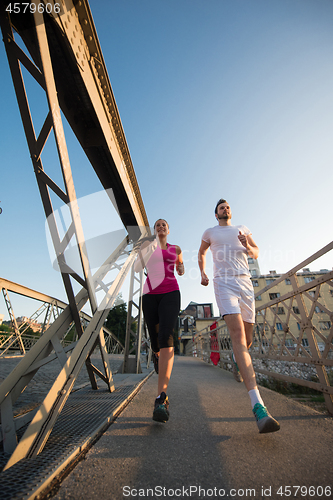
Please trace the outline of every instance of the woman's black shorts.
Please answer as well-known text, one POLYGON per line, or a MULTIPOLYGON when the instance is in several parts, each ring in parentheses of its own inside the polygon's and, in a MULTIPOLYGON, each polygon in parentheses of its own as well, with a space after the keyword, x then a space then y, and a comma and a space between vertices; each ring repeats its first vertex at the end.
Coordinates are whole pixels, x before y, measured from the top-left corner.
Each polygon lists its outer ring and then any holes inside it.
POLYGON ((178 316, 180 309, 180 293, 179 289, 174 291, 162 294, 145 294, 142 298, 142 304, 144 317, 147 325, 151 343, 151 347, 154 352, 159 352, 160 348, 174 347, 173 335, 173 331, 176 326, 178 316), (155 331, 158 324, 158 332, 155 331))

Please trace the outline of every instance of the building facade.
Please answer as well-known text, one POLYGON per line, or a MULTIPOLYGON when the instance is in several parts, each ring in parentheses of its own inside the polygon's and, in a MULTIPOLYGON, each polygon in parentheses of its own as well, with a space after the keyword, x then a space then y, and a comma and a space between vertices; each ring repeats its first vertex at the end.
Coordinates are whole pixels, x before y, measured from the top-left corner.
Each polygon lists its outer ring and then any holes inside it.
MULTIPOLYGON (((305 350, 309 347, 306 324, 304 323, 297 299, 293 295, 293 286, 290 278, 285 278, 270 289, 265 289, 283 276, 273 271, 266 275, 261 275, 258 261, 249 258, 249 266, 251 274, 251 279, 254 289, 256 305, 256 313, 255 340, 273 343, 275 347, 285 346, 289 352, 294 350, 299 343, 305 350), (274 302, 269 308, 263 308, 267 303, 274 302), (287 296, 288 298, 280 302, 279 299, 287 296)), ((333 287, 330 281, 322 283, 319 287, 311 288, 302 293, 302 303, 307 317, 311 317, 313 335, 314 333, 320 351, 324 351, 327 336, 333 337, 332 331, 333 305, 333 287)), ((212 304, 198 304, 192 301, 180 315, 179 326, 179 338, 182 353, 191 338, 198 332, 215 323, 221 328, 220 333, 224 336, 228 336, 227 326, 221 317, 214 317, 212 304), (211 316, 208 315, 211 309, 211 316)), ((315 282, 329 272, 326 268, 319 271, 312 271, 308 268, 304 268, 301 272, 296 273, 296 280, 299 287, 315 282)))

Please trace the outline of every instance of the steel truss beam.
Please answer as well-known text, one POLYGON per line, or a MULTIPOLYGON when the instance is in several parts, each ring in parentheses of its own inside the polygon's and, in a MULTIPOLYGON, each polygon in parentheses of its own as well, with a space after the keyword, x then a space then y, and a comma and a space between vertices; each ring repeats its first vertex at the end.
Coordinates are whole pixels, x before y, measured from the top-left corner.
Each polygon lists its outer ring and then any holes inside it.
POLYGON ((142 315, 142 307, 141 300, 142 302, 143 279, 144 274, 143 270, 136 276, 133 269, 132 267, 131 274, 128 307, 127 314, 126 333, 124 359, 122 367, 122 373, 141 373, 140 358, 142 335, 143 320, 142 315), (133 322, 136 322, 137 328, 137 332, 133 331, 132 326, 133 322), (130 348, 130 340, 132 336, 134 339, 134 344, 131 350, 130 348), (136 351, 135 359, 130 357, 130 354, 134 351, 136 351), (136 295, 137 302, 134 301, 136 295), (134 316, 135 313, 132 311, 136 311, 136 315, 134 316), (135 284, 137 287, 135 290, 135 284))
MULTIPOLYGON (((37 8, 34 14, 10 16, 1 4, 0 19, 4 42, 26 137, 40 194, 68 300, 68 305, 2 384, 0 388, 1 417, 4 449, 12 454, 5 468, 9 468, 22 458, 35 456, 42 451, 55 422, 69 395, 79 372, 85 363, 93 390, 97 389, 96 374, 106 383, 110 393, 115 389, 109 364, 103 331, 104 321, 136 257, 138 245, 128 248, 134 242, 150 234, 147 220, 125 139, 87 1, 78 2, 79 16, 71 0, 61 0, 62 13, 58 15, 43 15, 37 8), (76 196, 60 109, 62 110, 86 153, 104 188, 112 188, 121 218, 129 234, 96 273, 92 277, 76 196), (61 365, 60 373, 18 444, 12 406, 39 368, 56 357, 61 365), (48 111, 39 134, 35 132, 22 73, 22 64, 44 91, 48 105, 48 111), (41 155, 52 130, 54 134, 64 186, 64 190, 45 172, 41 155), (71 220, 65 237, 61 239, 51 199, 51 194, 69 206, 71 220), (65 251, 74 238, 80 259, 81 273, 74 271, 66 261, 65 251), (73 320, 79 338, 77 342, 65 350, 60 343, 73 320), (104 374, 92 365, 90 357, 97 345, 101 351, 104 374), (87 327, 83 329, 80 317, 81 308, 89 301, 92 317, 87 327), (15 43, 13 26, 28 48, 32 59, 15 43), (112 269, 119 270, 113 282, 103 282, 112 269), (81 291, 75 296, 73 280, 81 285, 81 291), (106 294, 98 305, 96 294, 102 290, 106 294), (81 24, 95 36, 84 33, 81 24), (91 54, 92 45, 96 52, 91 54), (125 257, 125 261, 117 262, 125 257)), ((141 322, 139 322, 138 353, 140 348, 141 322)))
MULTIPOLYGON (((29 288, 2 278, 0 278, 0 289, 2 289, 9 314, 16 321, 13 307, 6 302, 10 302, 9 293, 10 292, 36 300, 44 303, 31 316, 28 320, 33 320, 40 316, 46 311, 41 332, 36 338, 28 337, 23 336, 29 325, 29 321, 19 326, 17 336, 15 333, 9 336, 4 335, 0 342, 0 357, 4 355, 15 344, 19 341, 18 335, 22 340, 24 348, 29 350, 41 335, 46 331, 49 326, 52 314, 53 316, 53 321, 59 317, 60 313, 69 305, 60 300, 29 288)), ((107 337, 107 351, 120 354, 124 352, 124 347, 115 334, 103 326, 104 333, 107 337)), ((90 322, 91 318, 86 312, 80 310, 80 315, 81 323, 86 325, 90 322)), ((63 343, 66 344, 66 337, 72 328, 72 323, 63 337, 63 343)))
POLYGON ((12 325, 14 329, 14 334, 8 337, 6 341, 1 344, 0 348, 4 348, 4 344, 8 344, 3 353, 13 344, 18 343, 20 347, 21 354, 25 354, 25 348, 21 338, 21 333, 17 323, 16 319, 7 290, 6 288, 3 288, 3 294, 7 309, 12 325))

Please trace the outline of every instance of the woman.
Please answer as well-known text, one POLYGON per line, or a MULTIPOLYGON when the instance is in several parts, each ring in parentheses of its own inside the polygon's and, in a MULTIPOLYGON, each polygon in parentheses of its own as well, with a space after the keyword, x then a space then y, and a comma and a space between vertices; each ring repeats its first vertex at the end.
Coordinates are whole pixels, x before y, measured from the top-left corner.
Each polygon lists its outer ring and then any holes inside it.
POLYGON ((143 313, 148 328, 153 354, 155 370, 158 374, 158 395, 155 401, 153 420, 165 423, 169 418, 169 402, 166 393, 173 366, 174 352, 173 331, 175 327, 180 309, 180 293, 178 284, 174 274, 175 265, 178 275, 184 275, 184 266, 182 253, 179 246, 167 244, 167 237, 169 233, 169 224, 163 219, 159 219, 155 222, 154 229, 156 239, 152 242, 147 241, 142 244, 133 269, 137 272, 146 267, 148 272, 147 279, 144 286, 142 299, 143 313))

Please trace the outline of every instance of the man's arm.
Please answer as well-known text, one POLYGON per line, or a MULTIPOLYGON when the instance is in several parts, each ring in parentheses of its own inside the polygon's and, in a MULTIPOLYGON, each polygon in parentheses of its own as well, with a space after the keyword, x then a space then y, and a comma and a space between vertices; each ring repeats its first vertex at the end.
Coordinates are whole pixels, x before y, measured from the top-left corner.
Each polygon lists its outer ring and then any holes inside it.
POLYGON ((206 262, 206 254, 210 244, 202 240, 201 243, 198 254, 198 263, 201 274, 201 284, 206 287, 209 283, 209 279, 205 272, 206 262))
POLYGON ((239 240, 243 246, 247 249, 248 255, 248 256, 252 258, 257 259, 259 254, 259 249, 257 245, 255 243, 251 235, 245 235, 240 232, 242 231, 239 231, 239 237, 238 235, 239 240))

